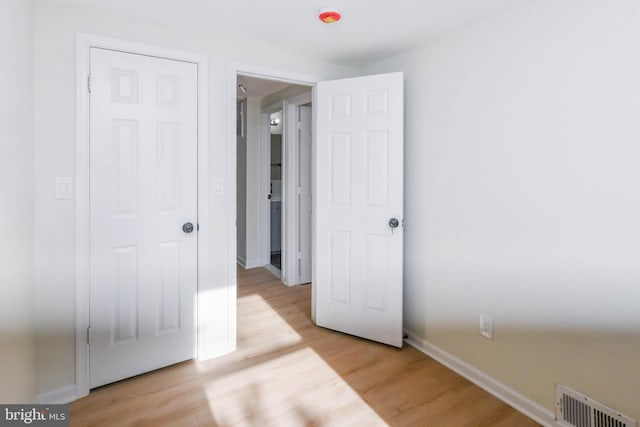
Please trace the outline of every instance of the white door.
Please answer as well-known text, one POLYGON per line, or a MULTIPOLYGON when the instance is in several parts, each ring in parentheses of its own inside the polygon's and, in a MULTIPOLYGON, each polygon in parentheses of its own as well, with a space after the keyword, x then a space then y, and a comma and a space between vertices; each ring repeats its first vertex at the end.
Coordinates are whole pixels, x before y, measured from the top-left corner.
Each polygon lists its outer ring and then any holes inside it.
POLYGON ((311 90, 307 94, 288 100, 286 108, 288 124, 284 128, 286 133, 285 138, 285 186, 284 197, 285 225, 283 253, 285 262, 283 264, 283 282, 289 286, 311 283, 312 279, 312 198, 311 187, 312 165, 311 160, 312 138, 312 121, 311 90))
POLYGON ((314 251, 315 320, 318 325, 398 347, 402 347, 403 249, 403 73, 387 74, 319 83, 317 89, 317 127, 315 177, 316 195, 314 209, 316 220, 314 251))
POLYGON ((101 49, 91 48, 90 141, 90 388, 95 387, 192 358, 195 354, 195 315, 197 276, 197 64, 101 49))

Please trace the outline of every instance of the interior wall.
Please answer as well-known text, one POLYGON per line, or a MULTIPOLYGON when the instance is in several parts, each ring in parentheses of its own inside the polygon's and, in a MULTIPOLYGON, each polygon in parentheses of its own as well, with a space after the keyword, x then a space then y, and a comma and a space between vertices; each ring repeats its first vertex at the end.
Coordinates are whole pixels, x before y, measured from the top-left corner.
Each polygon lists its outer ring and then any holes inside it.
POLYGON ((367 73, 406 71, 406 154, 405 327, 414 334, 498 380, 550 410, 554 409, 554 383, 566 384, 640 420, 640 309, 640 167, 640 77, 640 5, 634 0, 538 0, 367 68, 367 73), (493 316, 495 332, 494 341, 479 336, 479 314, 493 316))
POLYGON ((291 85, 279 91, 262 98, 261 105, 263 108, 271 106, 286 100, 310 91, 312 89, 307 86, 295 85, 291 85))
POLYGON ((0 302, 0 400, 3 404, 36 402, 34 321, 33 230, 33 123, 32 115, 33 99, 33 81, 32 22, 33 6, 31 0, 3 0, 0 4, 0 50, 4 59, 0 71, 0 115, 2 122, 0 129, 0 226, 0 287, 2 294, 0 302))
POLYGON ((247 112, 246 103, 246 99, 237 101, 238 109, 237 121, 242 122, 236 126, 242 126, 236 139, 237 146, 236 167, 236 184, 237 200, 236 219, 237 259, 242 265, 246 265, 247 256, 246 237, 246 224, 247 176, 247 149, 246 126, 246 116, 247 112))
POLYGON ((261 225, 260 219, 261 187, 261 123, 260 98, 250 96, 247 100, 247 149, 246 153, 247 171, 246 182, 247 180, 246 205, 246 233, 247 267, 255 267, 261 265, 261 235, 260 231, 261 225))
POLYGON ((227 230, 229 206, 235 206, 235 177, 227 180, 231 159, 235 158, 235 147, 229 152, 230 115, 235 113, 229 106, 233 94, 229 94, 230 62, 256 64, 274 69, 328 78, 354 74, 353 69, 293 56, 289 53, 260 41, 217 34, 215 24, 204 30, 187 25, 167 26, 60 4, 44 0, 35 0, 34 21, 34 87, 35 171, 35 240, 36 307, 38 314, 38 389, 41 394, 74 385, 75 379, 75 200, 55 201, 52 196, 54 176, 75 176, 75 53, 76 33, 84 33, 206 54, 209 61, 209 179, 224 178, 224 195, 209 195, 209 241, 213 242, 209 255, 209 282, 201 284, 200 294, 210 306, 207 325, 200 325, 201 332, 208 337, 205 352, 210 353, 230 348, 229 307, 234 294, 235 270, 229 262, 231 256, 226 249, 234 243, 227 240, 236 232, 227 230))

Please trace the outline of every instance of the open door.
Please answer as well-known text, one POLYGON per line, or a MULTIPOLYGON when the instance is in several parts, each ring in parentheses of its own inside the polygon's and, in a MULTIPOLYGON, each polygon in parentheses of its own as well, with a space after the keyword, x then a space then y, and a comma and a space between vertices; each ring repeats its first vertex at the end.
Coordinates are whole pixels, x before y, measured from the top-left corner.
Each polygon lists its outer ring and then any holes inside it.
POLYGON ((322 82, 318 84, 316 97, 317 135, 315 146, 315 193, 313 210, 316 217, 313 252, 315 259, 313 270, 315 320, 317 325, 398 347, 402 346, 403 290, 403 176, 404 114, 403 73, 388 74, 322 82))

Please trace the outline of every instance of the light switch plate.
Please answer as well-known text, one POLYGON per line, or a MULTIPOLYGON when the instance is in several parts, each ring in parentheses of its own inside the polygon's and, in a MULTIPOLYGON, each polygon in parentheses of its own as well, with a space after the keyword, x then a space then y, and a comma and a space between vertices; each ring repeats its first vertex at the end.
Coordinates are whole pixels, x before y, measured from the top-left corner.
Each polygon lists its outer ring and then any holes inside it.
POLYGON ((72 198, 72 177, 55 177, 55 181, 54 200, 64 200, 72 198))
POLYGON ((213 193, 215 195, 224 195, 224 179, 220 177, 217 177, 212 179, 213 193))

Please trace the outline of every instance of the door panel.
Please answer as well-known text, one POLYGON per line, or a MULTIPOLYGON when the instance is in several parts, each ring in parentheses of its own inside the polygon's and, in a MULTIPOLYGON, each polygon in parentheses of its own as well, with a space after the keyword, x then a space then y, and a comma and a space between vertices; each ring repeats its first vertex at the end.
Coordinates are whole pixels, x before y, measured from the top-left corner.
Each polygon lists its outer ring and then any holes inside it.
POLYGON ((403 196, 403 73, 388 74, 318 83, 317 91, 316 204, 314 211, 316 216, 314 281, 315 291, 315 316, 318 325, 396 346, 402 346, 402 332, 403 196), (391 228, 389 222, 392 217, 398 219, 399 228, 391 228))
POLYGON ((197 223, 197 64, 95 48, 91 48, 90 139, 90 387, 95 387, 195 357, 195 310, 197 283, 197 233, 183 233, 182 225, 187 222, 197 223))

